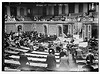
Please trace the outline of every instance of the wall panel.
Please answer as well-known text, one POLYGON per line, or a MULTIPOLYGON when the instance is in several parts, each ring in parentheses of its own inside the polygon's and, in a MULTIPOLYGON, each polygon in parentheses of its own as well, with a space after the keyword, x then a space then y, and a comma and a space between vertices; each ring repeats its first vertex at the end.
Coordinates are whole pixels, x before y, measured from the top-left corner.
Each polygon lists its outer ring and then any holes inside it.
POLYGON ((49 34, 52 35, 57 34, 57 25, 55 24, 49 24, 49 34))
POLYGON ((5 25, 6 27, 6 32, 9 34, 12 30, 12 32, 16 32, 16 26, 13 24, 9 24, 5 25))
POLYGON ((37 24, 35 25, 36 27, 36 31, 39 33, 43 33, 43 25, 41 24, 37 24))
POLYGON ((32 24, 28 23, 29 24, 24 24, 23 27, 24 27, 24 31, 32 31, 32 24))

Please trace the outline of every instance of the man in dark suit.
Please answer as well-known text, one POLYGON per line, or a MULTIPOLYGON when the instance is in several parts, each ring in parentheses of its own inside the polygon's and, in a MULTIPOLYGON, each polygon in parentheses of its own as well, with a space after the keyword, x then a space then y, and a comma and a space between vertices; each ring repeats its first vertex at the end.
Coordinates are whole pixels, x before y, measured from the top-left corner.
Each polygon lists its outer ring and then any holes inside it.
POLYGON ((94 56, 91 52, 93 51, 91 50, 89 50, 89 52, 86 58, 86 61, 89 62, 91 63, 89 64, 93 64, 94 60, 94 56))
POLYGON ((27 62, 29 63, 27 56, 22 52, 21 51, 19 61, 21 65, 21 67, 25 67, 27 62))
POLYGON ((91 65, 90 62, 87 61, 87 64, 82 67, 82 68, 87 70, 85 71, 94 71, 94 69, 91 65))
POLYGON ((55 70, 56 66, 56 61, 55 56, 53 50, 54 49, 49 49, 49 55, 48 53, 46 61, 47 65, 47 70, 51 71, 55 70))

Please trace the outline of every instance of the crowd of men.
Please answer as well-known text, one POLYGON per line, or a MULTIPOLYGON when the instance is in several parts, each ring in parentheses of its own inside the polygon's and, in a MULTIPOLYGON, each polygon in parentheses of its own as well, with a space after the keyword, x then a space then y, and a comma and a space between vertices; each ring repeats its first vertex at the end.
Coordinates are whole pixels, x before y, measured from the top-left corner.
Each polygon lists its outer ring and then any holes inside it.
POLYGON ((26 16, 17 16, 11 15, 13 16, 5 15, 5 21, 92 21, 96 19, 94 18, 98 16, 96 15, 98 14, 94 13, 89 12, 91 13, 88 13, 76 14, 77 15, 73 14, 63 15, 53 16, 32 16, 34 15, 26 16))
MULTIPOLYGON (((76 64, 77 53, 76 49, 73 48, 78 46, 74 44, 73 45, 74 40, 73 37, 71 41, 67 43, 66 48, 67 49, 63 48, 63 44, 62 43, 58 44, 54 44, 53 41, 57 39, 57 36, 55 35, 45 35, 41 33, 39 33, 36 31, 21 32, 17 32, 17 33, 11 31, 10 34, 6 34, 5 32, 4 39, 4 47, 5 49, 9 47, 10 46, 11 46, 15 47, 20 48, 20 46, 28 47, 31 49, 27 52, 38 51, 47 51, 50 53, 47 56, 46 62, 47 64, 47 70, 50 71, 54 71, 56 70, 57 72, 56 63, 55 56, 55 52, 60 53, 60 65, 58 70, 64 71, 68 71, 69 66, 68 66, 70 63, 71 62, 70 59, 72 59, 76 67, 76 65, 75 62, 76 64), (46 43, 48 44, 47 47, 42 45, 43 44, 46 43), (34 46, 38 47, 35 50, 34 46), (68 57, 72 55, 72 58, 68 57)), ((98 46, 97 41, 96 42, 95 38, 93 38, 89 40, 88 43, 89 44, 88 47, 89 52, 87 56, 86 57, 86 62, 87 62, 85 66, 83 66, 83 68, 87 68, 89 72, 90 71, 94 71, 94 69, 91 65, 95 62, 93 62, 95 58, 94 57, 94 52, 92 51, 97 50, 95 47, 98 46)), ((28 61, 27 57, 23 54, 25 53, 19 52, 20 56, 20 60, 21 66, 26 65, 26 64, 28 61)), ((98 69, 95 70, 98 71, 98 69)))
POLYGON ((45 42, 54 40, 58 37, 55 35, 45 35, 41 33, 37 33, 37 31, 31 31, 16 33, 11 31, 10 34, 6 34, 6 32, 4 38, 5 36, 4 40, 5 44, 4 46, 8 46, 6 45, 10 44, 14 45, 18 47, 19 46, 26 46, 26 47, 33 43, 40 42, 45 42))

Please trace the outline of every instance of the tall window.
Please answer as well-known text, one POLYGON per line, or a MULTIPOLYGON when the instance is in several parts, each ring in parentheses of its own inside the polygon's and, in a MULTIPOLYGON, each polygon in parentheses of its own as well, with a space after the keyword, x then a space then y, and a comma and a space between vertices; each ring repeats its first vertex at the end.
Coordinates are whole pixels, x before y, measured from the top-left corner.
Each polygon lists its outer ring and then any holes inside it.
POLYGON ((96 9, 96 3, 89 3, 89 11, 95 11, 96 9))
POLYGON ((11 13, 11 17, 12 15, 15 16, 17 15, 17 7, 10 7, 11 13))
POLYGON ((43 6, 43 16, 47 15, 46 14, 46 6, 43 6))
POLYGON ((75 4, 73 3, 71 3, 68 5, 69 9, 69 13, 74 13, 75 8, 75 4))
POLYGON ((31 16, 31 9, 29 7, 27 10, 27 15, 30 16, 31 16))
POLYGON ((83 12, 83 4, 81 2, 79 5, 79 13, 83 12))

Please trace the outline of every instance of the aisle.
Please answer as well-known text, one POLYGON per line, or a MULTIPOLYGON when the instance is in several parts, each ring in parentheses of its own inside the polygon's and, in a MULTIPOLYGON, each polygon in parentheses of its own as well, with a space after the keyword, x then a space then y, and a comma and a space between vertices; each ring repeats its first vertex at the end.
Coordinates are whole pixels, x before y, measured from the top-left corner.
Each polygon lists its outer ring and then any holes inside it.
POLYGON ((69 68, 76 68, 77 67, 75 62, 74 61, 72 57, 72 54, 69 54, 69 68))

